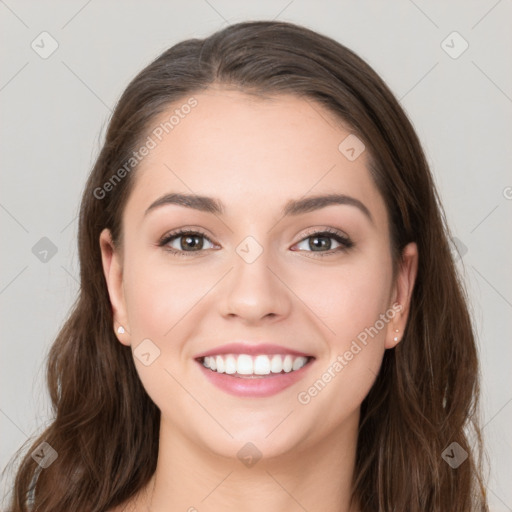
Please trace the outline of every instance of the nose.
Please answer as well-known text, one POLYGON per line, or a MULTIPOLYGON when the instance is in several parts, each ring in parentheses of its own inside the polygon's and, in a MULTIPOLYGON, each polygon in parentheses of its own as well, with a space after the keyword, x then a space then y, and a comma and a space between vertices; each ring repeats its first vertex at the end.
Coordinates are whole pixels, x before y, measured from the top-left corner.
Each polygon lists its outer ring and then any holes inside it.
POLYGON ((248 324, 254 324, 272 318, 276 321, 285 317, 290 313, 292 302, 292 293, 280 274, 276 259, 271 257, 270 250, 263 250, 255 260, 246 257, 242 251, 233 253, 232 263, 234 267, 227 277, 222 293, 223 297, 220 302, 221 314, 226 317, 238 317, 248 324))

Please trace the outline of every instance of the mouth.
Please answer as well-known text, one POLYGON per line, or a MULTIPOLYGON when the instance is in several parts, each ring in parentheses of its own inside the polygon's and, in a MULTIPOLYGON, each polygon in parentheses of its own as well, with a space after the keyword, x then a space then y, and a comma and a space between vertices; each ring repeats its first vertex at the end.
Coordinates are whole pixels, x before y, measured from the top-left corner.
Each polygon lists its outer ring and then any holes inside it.
POLYGON ((306 375, 316 358, 307 354, 275 345, 266 345, 228 344, 196 356, 195 360, 200 371, 209 382, 222 391, 231 395, 244 398, 257 398, 273 396, 298 382, 306 375))
POLYGON ((237 378, 264 378, 276 376, 282 374, 288 374, 300 370, 314 359, 312 356, 294 356, 290 354, 261 354, 257 355, 241 354, 219 354, 198 358, 197 360, 205 368, 215 373, 228 375, 237 378))

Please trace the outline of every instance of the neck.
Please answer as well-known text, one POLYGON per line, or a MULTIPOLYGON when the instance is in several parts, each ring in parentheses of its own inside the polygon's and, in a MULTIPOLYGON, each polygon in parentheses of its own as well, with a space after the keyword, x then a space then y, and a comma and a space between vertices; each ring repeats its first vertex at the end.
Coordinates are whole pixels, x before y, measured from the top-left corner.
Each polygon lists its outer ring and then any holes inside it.
POLYGON ((218 512, 228 510, 243 510, 247 512, 270 512, 316 510, 327 512, 356 512, 356 508, 350 506, 351 486, 354 471, 359 411, 348 419, 339 431, 323 438, 321 442, 295 449, 279 456, 268 459, 263 457, 253 465, 245 466, 240 460, 221 456, 206 450, 179 433, 162 419, 160 430, 159 454, 156 471, 147 487, 144 511, 161 512, 180 510, 191 512, 218 512))

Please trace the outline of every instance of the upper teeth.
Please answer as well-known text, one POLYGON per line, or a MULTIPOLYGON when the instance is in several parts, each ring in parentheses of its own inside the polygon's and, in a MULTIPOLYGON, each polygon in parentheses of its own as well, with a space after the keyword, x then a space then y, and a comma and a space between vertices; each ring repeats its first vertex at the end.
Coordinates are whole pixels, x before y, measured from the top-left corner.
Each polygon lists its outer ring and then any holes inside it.
POLYGON ((237 373, 243 375, 267 375, 271 373, 291 372, 302 368, 308 361, 307 357, 287 355, 259 355, 253 356, 245 354, 234 355, 233 353, 228 355, 224 355, 208 356, 204 357, 202 364, 207 368, 222 373, 232 374, 237 373))

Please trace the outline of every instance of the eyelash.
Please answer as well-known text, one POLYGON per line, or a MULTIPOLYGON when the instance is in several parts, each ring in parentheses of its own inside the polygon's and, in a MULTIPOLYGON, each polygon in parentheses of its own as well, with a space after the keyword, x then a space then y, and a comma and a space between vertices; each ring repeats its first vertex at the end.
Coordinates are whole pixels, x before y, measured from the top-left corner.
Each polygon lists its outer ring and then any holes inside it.
MULTIPOLYGON (((320 231, 316 230, 308 231, 302 239, 297 244, 314 236, 320 236, 325 235, 336 240, 342 246, 337 248, 326 251, 306 251, 322 257, 331 255, 338 252, 343 252, 348 250, 354 246, 354 243, 346 236, 341 234, 336 230, 330 228, 326 228, 320 231)), ((170 253, 179 256, 191 256, 198 252, 204 252, 203 250, 199 251, 182 251, 165 246, 174 239, 184 235, 198 235, 205 238, 213 243, 207 235, 200 230, 195 230, 181 229, 167 234, 158 242, 158 246, 163 248, 170 253)))

